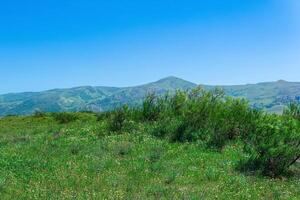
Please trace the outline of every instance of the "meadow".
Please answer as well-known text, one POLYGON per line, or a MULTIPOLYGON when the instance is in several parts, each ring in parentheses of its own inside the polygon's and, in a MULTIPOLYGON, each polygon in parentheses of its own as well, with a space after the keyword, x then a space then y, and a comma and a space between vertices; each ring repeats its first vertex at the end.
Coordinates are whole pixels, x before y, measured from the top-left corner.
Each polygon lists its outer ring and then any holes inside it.
POLYGON ((173 96, 157 97, 153 94, 148 96, 140 108, 123 107, 112 111, 98 114, 89 112, 69 113, 47 113, 37 112, 31 116, 8 116, 0 119, 0 199, 300 199, 300 166, 297 161, 300 147, 300 132, 297 105, 290 107, 283 116, 272 115, 251 109, 246 101, 224 97, 221 91, 205 92, 200 89, 189 92, 179 91, 173 96))

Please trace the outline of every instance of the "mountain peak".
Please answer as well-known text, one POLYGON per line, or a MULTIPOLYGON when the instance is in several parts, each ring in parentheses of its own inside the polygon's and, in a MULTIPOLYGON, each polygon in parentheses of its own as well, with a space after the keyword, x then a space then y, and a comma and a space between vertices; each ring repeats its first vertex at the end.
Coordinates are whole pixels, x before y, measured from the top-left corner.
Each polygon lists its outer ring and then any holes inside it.
POLYGON ((278 83, 287 83, 287 81, 281 79, 276 82, 278 83))
POLYGON ((197 85, 193 83, 177 77, 173 76, 169 76, 165 78, 164 78, 152 83, 150 83, 151 86, 155 85, 157 87, 161 87, 169 90, 180 89, 189 89, 197 86, 197 85))
POLYGON ((157 83, 172 82, 185 82, 192 83, 190 82, 185 80, 177 77, 175 76, 170 76, 163 78, 155 82, 157 83))

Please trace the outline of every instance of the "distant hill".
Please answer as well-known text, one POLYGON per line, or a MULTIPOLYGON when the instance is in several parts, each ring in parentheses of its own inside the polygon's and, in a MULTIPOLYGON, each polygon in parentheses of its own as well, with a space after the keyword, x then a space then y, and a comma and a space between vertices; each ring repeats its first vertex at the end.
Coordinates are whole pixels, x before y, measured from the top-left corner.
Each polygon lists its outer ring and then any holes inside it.
MULTIPOLYGON (((20 115, 25 115, 30 114, 37 110, 48 112, 71 111, 91 110, 92 111, 102 111, 109 110, 124 104, 137 105, 140 103, 147 93, 152 92, 159 94, 163 94, 167 92, 173 92, 178 89, 183 90, 192 89, 198 85, 176 77, 167 77, 156 82, 145 84, 140 86, 119 88, 115 87, 93 87, 89 86, 66 89, 57 89, 40 92, 32 92, 8 94, 0 95, 0 116, 17 114, 20 115)), ((244 98, 248 99, 252 106, 258 108, 263 108, 272 112, 281 112, 285 105, 295 100, 300 102, 300 83, 288 82, 281 80, 276 82, 228 86, 218 86, 223 88, 227 95, 244 98)), ((203 85, 203 88, 210 89, 217 86, 203 85)))
POLYGON ((252 106, 257 108, 261 108, 265 109, 270 112, 281 113, 286 105, 293 101, 300 102, 300 83, 296 82, 289 82, 281 80, 275 82, 269 82, 254 84, 241 85, 231 86, 221 86, 225 90, 227 95, 235 97, 245 98, 248 99, 252 106))

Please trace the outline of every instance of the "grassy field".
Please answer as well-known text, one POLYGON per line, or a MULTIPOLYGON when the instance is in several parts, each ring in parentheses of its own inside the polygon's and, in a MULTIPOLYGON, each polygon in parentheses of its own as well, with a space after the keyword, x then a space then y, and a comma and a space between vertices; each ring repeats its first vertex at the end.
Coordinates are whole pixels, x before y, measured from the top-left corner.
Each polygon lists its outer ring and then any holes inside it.
POLYGON ((200 144, 194 143, 171 143, 166 140, 158 139, 147 133, 147 127, 143 125, 127 133, 111 134, 105 131, 105 124, 96 120, 96 115, 83 113, 76 121, 66 124, 59 123, 49 116, 43 117, 7 117, 0 120, 0 193, 1 199, 300 199, 300 188, 299 165, 293 167, 289 176, 273 179, 255 174, 244 174, 235 169, 243 155, 238 141, 228 145, 220 151, 210 150, 202 148, 200 144))

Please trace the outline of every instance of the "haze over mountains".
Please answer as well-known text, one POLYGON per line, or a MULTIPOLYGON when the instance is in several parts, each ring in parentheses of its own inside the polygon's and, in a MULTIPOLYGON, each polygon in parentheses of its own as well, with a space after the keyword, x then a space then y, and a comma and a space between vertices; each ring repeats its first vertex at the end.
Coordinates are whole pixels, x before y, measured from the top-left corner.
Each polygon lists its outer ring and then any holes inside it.
MULTIPOLYGON (((155 82, 133 87, 93 87, 89 86, 66 89, 57 89, 39 92, 35 92, 15 93, 0 95, 0 116, 11 115, 24 115, 31 114, 37 110, 48 112, 73 111, 79 111, 86 110, 99 112, 100 111, 106 111, 125 104, 134 105, 139 105, 148 92, 154 92, 158 94, 163 94, 167 92, 173 92, 178 89, 183 90, 191 89, 197 86, 197 84, 175 77, 168 77, 155 82)), ((239 97, 248 99, 252 107, 267 109, 267 111, 280 113, 284 107, 292 101, 296 101, 300 102, 300 82, 289 82, 281 80, 276 82, 269 82, 254 84, 227 86, 219 86, 217 87, 222 87, 227 95, 235 97, 239 97)), ((203 85, 204 88, 209 89, 217 86, 203 85)))

